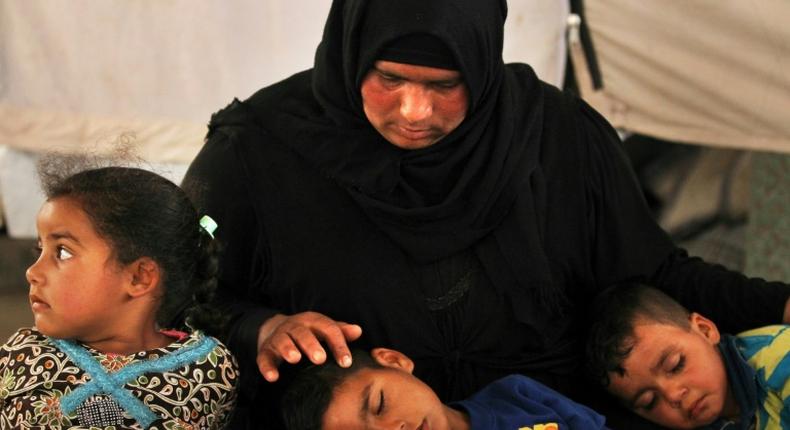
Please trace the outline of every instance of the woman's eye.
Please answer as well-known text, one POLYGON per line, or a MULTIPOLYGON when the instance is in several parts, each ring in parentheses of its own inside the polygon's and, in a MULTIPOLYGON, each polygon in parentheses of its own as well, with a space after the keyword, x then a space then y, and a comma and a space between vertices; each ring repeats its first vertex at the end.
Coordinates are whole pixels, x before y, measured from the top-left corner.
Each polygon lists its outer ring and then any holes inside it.
POLYGON ((434 83, 434 86, 439 89, 449 90, 457 87, 461 84, 460 83, 459 81, 448 81, 444 82, 440 82, 434 83))
POLYGON ((59 260, 67 260, 74 256, 68 250, 61 246, 58 246, 57 249, 56 254, 56 258, 59 260))
POLYGON ((383 84, 387 86, 393 86, 397 85, 401 83, 402 79, 396 76, 386 74, 382 73, 379 73, 379 77, 383 84))

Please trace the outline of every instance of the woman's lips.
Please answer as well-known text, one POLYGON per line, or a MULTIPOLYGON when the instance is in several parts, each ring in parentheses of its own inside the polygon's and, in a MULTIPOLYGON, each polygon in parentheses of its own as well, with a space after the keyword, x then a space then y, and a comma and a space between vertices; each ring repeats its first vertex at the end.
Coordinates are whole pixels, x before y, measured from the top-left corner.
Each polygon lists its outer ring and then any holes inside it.
POLYGON ((430 128, 424 129, 414 129, 402 127, 398 127, 399 134, 408 139, 413 140, 420 140, 432 137, 433 132, 430 128))

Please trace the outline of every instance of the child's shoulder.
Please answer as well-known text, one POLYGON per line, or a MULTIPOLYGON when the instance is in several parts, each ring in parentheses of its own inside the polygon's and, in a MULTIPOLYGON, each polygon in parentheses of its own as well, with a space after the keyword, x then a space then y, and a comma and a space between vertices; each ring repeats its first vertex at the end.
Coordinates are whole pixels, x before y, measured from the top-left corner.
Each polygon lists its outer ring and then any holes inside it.
POLYGON ((233 375, 233 379, 237 378, 238 366, 236 359, 227 347, 219 340, 200 331, 194 331, 186 335, 174 344, 172 354, 182 356, 184 360, 193 363, 195 367, 214 368, 219 367, 229 370, 233 375))
POLYGON ((4 355, 11 352, 16 352, 35 351, 37 354, 41 348, 47 350, 56 348, 49 341, 47 337, 42 334, 35 328, 20 328, 8 338, 8 340, 1 346, 4 355))
POLYGON ((790 345, 790 325, 782 325, 772 325, 753 329, 740 333, 736 335, 736 342, 741 353, 747 361, 757 354, 786 355, 789 351, 786 345, 790 345))
POLYGON ((752 329, 739 333, 735 336, 742 339, 748 338, 771 337, 775 337, 790 334, 787 330, 790 329, 790 325, 786 324, 775 324, 752 329))
POLYGON ((790 325, 773 325, 755 329, 740 333, 736 337, 736 344, 740 353, 752 368, 758 371, 760 378, 764 378, 767 384, 774 387, 782 387, 790 378, 790 347, 790 325))

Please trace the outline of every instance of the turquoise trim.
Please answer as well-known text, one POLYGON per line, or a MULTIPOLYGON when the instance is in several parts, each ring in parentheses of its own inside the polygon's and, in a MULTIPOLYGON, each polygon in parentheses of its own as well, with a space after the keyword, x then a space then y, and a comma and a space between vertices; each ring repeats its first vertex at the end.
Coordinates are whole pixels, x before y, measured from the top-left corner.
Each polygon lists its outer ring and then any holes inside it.
POLYGON ((55 339, 50 339, 60 350, 67 354, 72 361, 91 376, 92 380, 88 383, 60 398, 61 410, 64 414, 69 415, 90 396, 102 393, 111 395, 126 412, 145 428, 158 418, 144 403, 132 395, 123 385, 146 373, 161 373, 182 367, 206 356, 217 346, 217 342, 212 338, 203 336, 195 344, 184 347, 180 350, 154 360, 149 360, 132 363, 113 373, 106 372, 99 362, 84 348, 71 340, 55 339))

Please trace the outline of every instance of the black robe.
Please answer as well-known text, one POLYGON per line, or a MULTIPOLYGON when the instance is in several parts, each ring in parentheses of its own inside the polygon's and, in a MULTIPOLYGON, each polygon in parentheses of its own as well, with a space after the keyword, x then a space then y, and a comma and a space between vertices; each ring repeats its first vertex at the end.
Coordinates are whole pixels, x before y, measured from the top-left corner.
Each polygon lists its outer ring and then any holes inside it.
MULTIPOLYGON (((257 373, 254 360, 258 327, 275 313, 291 314, 309 310, 363 326, 359 347, 388 346, 402 351, 416 361, 415 373, 431 385, 444 401, 461 399, 507 373, 530 375, 577 399, 587 400, 579 372, 586 303, 606 285, 626 280, 641 280, 663 289, 691 309, 713 318, 727 332, 780 321, 790 287, 752 279, 688 256, 674 245, 651 217, 614 129, 584 102, 540 81, 528 65, 501 63, 501 45, 505 11, 502 3, 474 0, 334 1, 314 67, 260 91, 243 102, 236 101, 212 117, 206 144, 191 166, 183 183, 205 212, 218 222, 217 237, 225 244, 219 296, 233 320, 225 342, 239 356, 250 399, 255 388, 270 388, 257 373), (467 117, 459 127, 432 147, 407 152, 388 143, 369 125, 362 110, 359 85, 381 46, 396 36, 425 31, 442 39, 454 54, 471 96, 467 117)), ((276 409, 275 400, 266 396, 264 402, 276 409)))

